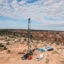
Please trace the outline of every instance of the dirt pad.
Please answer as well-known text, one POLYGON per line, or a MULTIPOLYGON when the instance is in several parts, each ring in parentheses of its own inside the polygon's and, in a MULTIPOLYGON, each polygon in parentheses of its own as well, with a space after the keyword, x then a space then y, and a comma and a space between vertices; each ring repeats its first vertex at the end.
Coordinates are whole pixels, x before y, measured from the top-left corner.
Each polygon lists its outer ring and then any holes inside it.
MULTIPOLYGON (((64 46, 58 45, 57 47, 56 45, 53 44, 53 45, 51 45, 52 48, 54 48, 54 50, 53 51, 39 52, 39 51, 35 51, 33 56, 32 56, 32 59, 30 60, 27 59, 27 60, 23 60, 21 58, 24 54, 18 54, 18 52, 23 52, 24 51, 26 53, 27 49, 28 48, 26 44, 14 43, 14 44, 10 45, 7 46, 8 48, 11 51, 10 53, 6 53, 6 51, 0 51, 0 64, 64 64, 64 46), (44 53, 44 57, 39 61, 36 60, 37 57, 39 57, 40 54, 44 53), (24 50, 25 50, 25 51, 24 50)), ((41 43, 37 45, 38 48, 44 47, 43 45, 45 44, 42 44, 41 43)), ((33 49, 33 46, 32 46, 32 49, 33 49)), ((49 44, 48 46, 50 46, 49 44)), ((34 47, 35 48, 35 47, 34 47)))

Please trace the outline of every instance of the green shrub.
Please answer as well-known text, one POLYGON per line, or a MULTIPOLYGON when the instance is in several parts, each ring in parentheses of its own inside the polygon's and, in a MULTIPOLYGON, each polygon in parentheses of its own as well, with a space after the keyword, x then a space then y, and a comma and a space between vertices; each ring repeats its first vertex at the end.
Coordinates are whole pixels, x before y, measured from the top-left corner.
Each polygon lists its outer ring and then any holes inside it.
POLYGON ((26 41, 26 38, 23 40, 26 41))
POLYGON ((60 45, 60 42, 56 42, 56 45, 60 45))
POLYGON ((0 47, 4 47, 5 46, 1 43, 0 42, 0 47))

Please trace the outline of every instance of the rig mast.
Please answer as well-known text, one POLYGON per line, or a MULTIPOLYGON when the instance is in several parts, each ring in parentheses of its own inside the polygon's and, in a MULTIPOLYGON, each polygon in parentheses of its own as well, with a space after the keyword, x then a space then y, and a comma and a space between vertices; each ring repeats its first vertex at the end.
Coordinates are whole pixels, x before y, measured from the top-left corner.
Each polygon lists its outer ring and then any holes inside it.
POLYGON ((31 49, 30 48, 30 35, 31 37, 30 32, 30 27, 31 23, 30 20, 32 19, 28 18, 28 53, 29 53, 31 49))

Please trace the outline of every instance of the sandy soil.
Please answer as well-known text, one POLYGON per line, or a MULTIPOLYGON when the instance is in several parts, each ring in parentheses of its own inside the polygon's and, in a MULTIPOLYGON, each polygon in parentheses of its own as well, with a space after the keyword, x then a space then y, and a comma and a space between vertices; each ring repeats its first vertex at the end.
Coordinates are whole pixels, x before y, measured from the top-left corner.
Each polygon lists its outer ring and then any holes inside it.
MULTIPOLYGON (((7 47, 11 52, 9 53, 6 52, 6 50, 0 50, 0 64, 64 64, 64 46, 52 44, 53 45, 47 44, 46 45, 46 46, 50 46, 55 50, 51 51, 47 51, 43 52, 35 51, 33 56, 32 54, 32 59, 30 60, 26 59, 28 60, 22 60, 21 57, 25 54, 18 54, 18 52, 23 52, 24 50, 26 54, 27 48, 28 48, 26 44, 16 43, 15 43, 11 45, 6 45, 7 47), (44 57, 39 61, 36 60, 37 56, 38 58, 40 54, 41 54, 44 53, 44 57)), ((31 49, 33 49, 37 47, 37 48, 41 48, 45 46, 44 44, 40 43, 38 44, 31 44, 31 49)))

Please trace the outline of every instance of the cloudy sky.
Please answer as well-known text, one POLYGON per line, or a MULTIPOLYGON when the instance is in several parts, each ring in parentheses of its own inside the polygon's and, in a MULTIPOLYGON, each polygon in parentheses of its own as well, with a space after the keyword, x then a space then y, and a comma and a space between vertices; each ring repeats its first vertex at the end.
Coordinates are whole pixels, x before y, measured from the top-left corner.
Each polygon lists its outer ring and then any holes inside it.
POLYGON ((28 18, 31 18, 31 29, 46 30, 63 30, 64 32, 64 0, 0 0, 0 29, 27 29, 27 26, 28 18))

